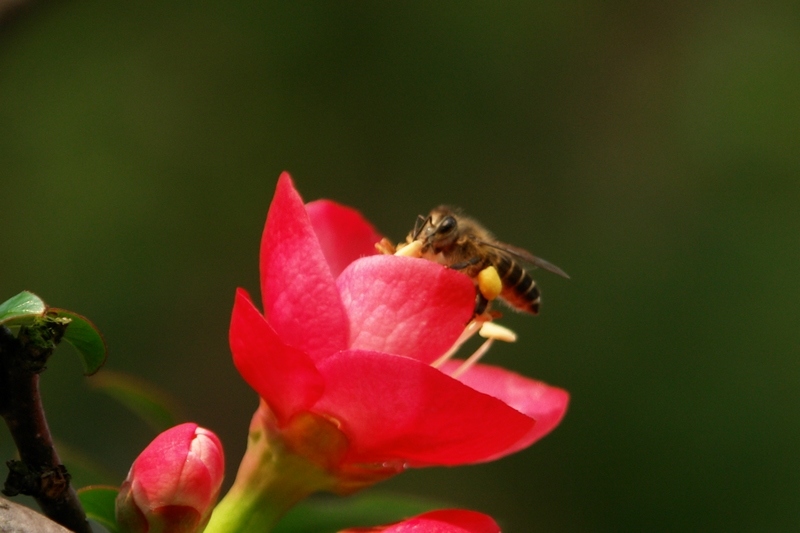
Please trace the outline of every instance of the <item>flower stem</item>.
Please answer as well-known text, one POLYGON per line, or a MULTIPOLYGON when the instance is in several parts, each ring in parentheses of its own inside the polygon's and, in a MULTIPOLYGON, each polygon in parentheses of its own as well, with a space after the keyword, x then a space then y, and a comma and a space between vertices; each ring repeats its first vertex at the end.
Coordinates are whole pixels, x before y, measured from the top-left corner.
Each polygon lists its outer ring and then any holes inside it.
POLYGON ((241 463, 233 486, 216 507, 204 533, 231 533, 245 531, 269 532, 289 509, 312 493, 322 490, 330 490, 335 481, 319 466, 287 450, 275 431, 271 431, 263 411, 259 409, 254 416, 251 424, 247 449, 241 463))

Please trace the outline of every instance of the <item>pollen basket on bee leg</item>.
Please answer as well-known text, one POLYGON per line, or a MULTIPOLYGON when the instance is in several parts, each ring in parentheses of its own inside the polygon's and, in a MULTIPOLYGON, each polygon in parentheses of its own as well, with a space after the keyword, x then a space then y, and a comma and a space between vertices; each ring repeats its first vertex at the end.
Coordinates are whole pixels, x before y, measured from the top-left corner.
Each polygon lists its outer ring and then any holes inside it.
POLYGON ((503 290, 502 281, 496 268, 490 265, 479 272, 476 279, 478 288, 483 296, 488 300, 491 301, 497 298, 503 290))

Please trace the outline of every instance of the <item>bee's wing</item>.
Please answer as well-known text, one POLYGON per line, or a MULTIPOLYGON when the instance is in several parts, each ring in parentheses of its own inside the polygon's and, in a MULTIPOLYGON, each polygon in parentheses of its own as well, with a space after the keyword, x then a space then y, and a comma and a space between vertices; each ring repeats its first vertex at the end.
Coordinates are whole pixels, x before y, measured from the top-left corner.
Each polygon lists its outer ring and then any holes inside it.
POLYGON ((559 267, 545 260, 535 256, 526 250, 518 247, 497 241, 493 242, 479 241, 483 244, 505 252, 535 267, 542 268, 570 280, 570 276, 559 267))

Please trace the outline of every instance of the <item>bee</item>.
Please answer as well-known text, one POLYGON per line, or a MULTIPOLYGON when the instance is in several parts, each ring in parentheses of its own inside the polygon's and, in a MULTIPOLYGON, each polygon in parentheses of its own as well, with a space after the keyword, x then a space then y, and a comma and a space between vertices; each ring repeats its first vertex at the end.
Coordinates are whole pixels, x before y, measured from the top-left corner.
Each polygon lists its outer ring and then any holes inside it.
POLYGON ((426 218, 419 214, 415 226, 406 239, 407 245, 419 240, 421 244, 421 256, 456 270, 460 270, 473 279, 477 288, 475 315, 481 315, 487 310, 490 300, 497 296, 514 309, 538 315, 540 303, 540 292, 535 282, 523 265, 541 268, 566 278, 570 278, 562 269, 522 249, 499 241, 477 221, 461 214, 446 206, 438 206, 426 218), (484 275, 491 271, 490 266, 497 270, 488 278, 499 278, 500 283, 493 295, 485 289, 484 275))

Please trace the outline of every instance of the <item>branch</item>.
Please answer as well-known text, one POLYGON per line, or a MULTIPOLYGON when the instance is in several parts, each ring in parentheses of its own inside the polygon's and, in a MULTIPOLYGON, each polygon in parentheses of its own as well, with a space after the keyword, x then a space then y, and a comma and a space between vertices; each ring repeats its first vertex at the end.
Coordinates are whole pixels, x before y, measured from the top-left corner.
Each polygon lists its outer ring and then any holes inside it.
POLYGON ((0 532, 7 533, 69 533, 69 530, 29 508, 2 498, 0 498, 0 532))
POLYGON ((46 516, 72 530, 79 533, 92 533, 76 493, 69 483, 70 477, 60 460, 54 447, 45 416, 39 392, 39 372, 43 371, 45 363, 63 334, 66 325, 52 322, 47 322, 21 328, 16 338, 6 326, 0 326, 0 415, 5 419, 17 447, 21 461, 8 461, 10 471, 3 493, 9 497, 20 493, 33 496, 46 516))

